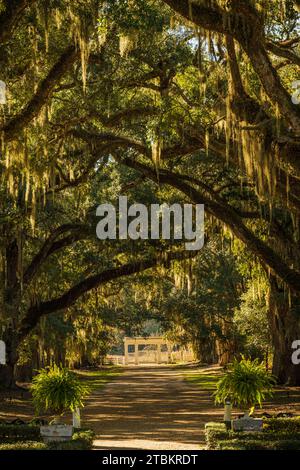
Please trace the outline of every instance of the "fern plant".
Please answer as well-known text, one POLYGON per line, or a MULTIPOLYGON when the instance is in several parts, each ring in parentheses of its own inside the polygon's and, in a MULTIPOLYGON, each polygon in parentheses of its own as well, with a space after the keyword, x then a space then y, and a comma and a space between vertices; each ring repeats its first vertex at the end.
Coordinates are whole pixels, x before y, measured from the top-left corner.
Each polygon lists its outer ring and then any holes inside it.
POLYGON ((73 411, 77 408, 83 407, 83 399, 89 394, 89 387, 79 381, 75 374, 66 368, 60 367, 53 365, 52 367, 48 367, 39 371, 38 375, 33 378, 31 389, 34 407, 39 414, 42 411, 50 411, 57 416, 61 416, 68 411, 73 411))
POLYGON ((265 370, 264 366, 258 359, 252 360, 243 357, 239 362, 236 358, 229 366, 228 370, 225 375, 221 378, 217 384, 217 389, 214 394, 216 403, 225 403, 226 400, 230 400, 235 405, 249 413, 252 414, 256 405, 262 406, 263 401, 268 397, 273 395, 272 391, 275 384, 275 378, 265 370))

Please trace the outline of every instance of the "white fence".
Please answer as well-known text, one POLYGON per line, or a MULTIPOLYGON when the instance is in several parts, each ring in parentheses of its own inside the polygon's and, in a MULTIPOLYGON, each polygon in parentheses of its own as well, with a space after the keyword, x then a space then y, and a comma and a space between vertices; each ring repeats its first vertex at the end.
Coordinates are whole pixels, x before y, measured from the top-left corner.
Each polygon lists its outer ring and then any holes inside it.
POLYGON ((125 365, 125 357, 122 355, 107 355, 105 359, 104 358, 104 362, 105 364, 120 365, 125 365))
MULTIPOLYGON (((179 351, 174 351, 170 353, 170 358, 167 351, 165 352, 162 351, 160 354, 160 363, 182 363, 193 362, 195 359, 193 352, 185 350, 179 351)), ((151 350, 142 350, 138 352, 139 364, 152 364, 157 363, 157 351, 151 350)), ((121 365, 125 365, 125 356, 121 355, 107 355, 104 361, 105 364, 121 365)), ((128 364, 135 364, 135 353, 128 353, 127 360, 128 364)))

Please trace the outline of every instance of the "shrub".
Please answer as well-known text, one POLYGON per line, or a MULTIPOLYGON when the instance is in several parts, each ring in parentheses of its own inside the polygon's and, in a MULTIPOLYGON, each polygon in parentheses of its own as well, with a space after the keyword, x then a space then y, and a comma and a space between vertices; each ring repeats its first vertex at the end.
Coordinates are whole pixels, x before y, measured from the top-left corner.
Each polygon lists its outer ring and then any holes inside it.
POLYGON ((73 440, 83 439, 91 445, 93 444, 93 441, 95 437, 95 433, 91 430, 85 429, 86 430, 82 429, 78 430, 75 430, 77 431, 73 434, 72 439, 73 440))
POLYGON ((231 440, 222 440, 218 442, 217 450, 265 450, 268 448, 266 443, 253 439, 249 441, 244 441, 237 439, 233 439, 231 440))
POLYGON ((33 441, 17 441, 19 442, 9 443, 1 443, 0 446, 0 451, 7 450, 46 450, 46 446, 43 442, 33 441))
POLYGON ((295 417, 291 418, 269 418, 264 420, 264 422, 263 426, 266 431, 283 431, 293 433, 300 433, 300 417, 295 417))
POLYGON ((0 451, 3 450, 88 450, 92 449, 94 437, 93 431, 89 430, 79 430, 72 435, 72 440, 63 442, 54 442, 44 443, 37 440, 18 440, 6 438, 4 440, 0 445, 0 451))
POLYGON ((245 441, 238 439, 231 440, 227 441, 222 441, 218 442, 218 450, 300 450, 300 441, 292 439, 286 440, 262 441, 254 438, 251 440, 245 441))
POLYGON ((40 430, 39 426, 28 424, 22 424, 18 425, 10 424, 0 424, 0 439, 11 438, 17 438, 25 440, 29 440, 40 437, 40 430))
POLYGON ((269 448, 271 450, 300 450, 300 440, 298 439, 291 439, 293 438, 290 439, 274 441, 273 443, 269 443, 271 444, 269 448))
POLYGON ((217 389, 215 393, 215 397, 216 403, 224 403, 228 399, 237 406, 252 411, 256 405, 262 406, 262 403, 265 398, 272 395, 272 390, 275 380, 265 369, 264 365, 256 359, 252 361, 243 357, 241 361, 236 360, 230 365, 226 374, 221 378, 217 384, 217 389))
POLYGON ((83 407, 83 399, 89 392, 89 388, 80 382, 76 375, 67 369, 55 365, 50 367, 40 370, 38 375, 33 379, 33 381, 31 388, 34 406, 38 412, 51 410, 55 415, 61 415, 68 411, 73 411, 79 407, 83 407))
MULTIPOLYGON (((295 428, 283 426, 283 421, 290 421, 290 419, 275 419, 271 421, 281 421, 280 430, 271 429, 271 425, 270 427, 258 432, 241 432, 227 431, 225 426, 221 423, 210 423, 205 427, 205 431, 207 443, 207 448, 210 450, 300 450, 300 430, 295 431, 295 428)), ((297 425, 299 426, 299 419, 292 419, 291 421, 297 421, 297 425)), ((269 419, 265 421, 269 422, 269 419)))
POLYGON ((226 439, 228 435, 228 433, 226 429, 226 425, 223 423, 207 423, 205 426, 205 433, 207 445, 207 448, 210 450, 216 449, 217 445, 217 441, 221 439, 226 439))
POLYGON ((74 433, 71 441, 60 442, 56 442, 48 443, 48 448, 51 450, 88 450, 92 449, 94 437, 93 431, 89 430, 81 430, 74 433))

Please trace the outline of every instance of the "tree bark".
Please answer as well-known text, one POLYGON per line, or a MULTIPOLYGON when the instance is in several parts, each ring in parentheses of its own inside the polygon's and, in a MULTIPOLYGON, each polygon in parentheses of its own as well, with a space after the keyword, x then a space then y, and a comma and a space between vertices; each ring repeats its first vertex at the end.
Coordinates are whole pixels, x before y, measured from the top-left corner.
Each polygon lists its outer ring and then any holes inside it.
POLYGON ((18 115, 14 117, 3 126, 0 130, 4 132, 5 138, 5 142, 9 142, 17 137, 21 133, 23 129, 29 125, 34 118, 40 111, 50 98, 56 86, 71 67, 78 56, 78 52, 75 47, 72 45, 67 47, 49 71, 47 76, 39 83, 36 93, 18 115))
POLYGON ((20 288, 17 275, 19 250, 17 240, 13 239, 6 247, 6 285, 4 291, 3 305, 5 318, 8 319, 9 323, 4 332, 3 337, 6 347, 6 365, 1 367, 0 372, 0 382, 7 388, 12 388, 15 386, 14 375, 15 369, 18 359, 18 346, 17 327, 20 299, 20 288))
POLYGON ((194 343, 194 350, 195 350, 198 361, 202 364, 215 364, 217 361, 217 356, 215 350, 215 341, 209 336, 203 337, 199 336, 201 337, 197 337, 196 341, 194 343))
POLYGON ((18 359, 18 348, 19 344, 18 339, 16 333, 17 332, 10 328, 6 330, 3 339, 6 345, 6 365, 0 366, 0 383, 3 387, 8 389, 12 389, 16 387, 15 375, 16 367, 18 359))
POLYGON ((293 295, 289 298, 286 292, 278 284, 275 278, 272 276, 270 282, 269 311, 268 315, 274 350, 272 373, 277 377, 279 384, 284 384, 292 386, 300 386, 300 365, 296 365, 292 363, 292 355, 293 351, 292 346, 293 341, 300 339, 300 296, 293 295))

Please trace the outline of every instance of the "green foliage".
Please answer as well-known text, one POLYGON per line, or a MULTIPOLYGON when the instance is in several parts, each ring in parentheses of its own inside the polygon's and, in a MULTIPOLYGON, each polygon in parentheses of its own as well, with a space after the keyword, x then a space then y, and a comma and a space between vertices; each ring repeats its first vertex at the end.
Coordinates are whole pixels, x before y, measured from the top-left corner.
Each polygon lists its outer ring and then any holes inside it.
POLYGON ((208 423, 205 427, 205 433, 208 450, 300 450, 300 435, 299 418, 289 418, 287 419, 275 418, 265 420, 265 424, 271 421, 275 429, 268 428, 264 426, 264 430, 260 432, 240 432, 227 431, 224 423, 208 423), (298 427, 292 427, 297 423, 298 427), (278 422, 276 426, 275 422, 278 422))
POLYGON ((270 330, 267 316, 268 308, 267 298, 268 298, 269 287, 266 279, 260 276, 250 281, 247 291, 242 294, 240 298, 240 306, 235 310, 234 317, 234 323, 238 331, 243 336, 244 347, 248 354, 252 356, 264 358, 268 351, 272 351, 272 346, 270 330))
POLYGON ((19 450, 46 450, 47 448, 46 444, 42 442, 32 441, 28 441, 22 442, 24 441, 17 441, 19 442, 11 443, 0 443, 0 451, 7 450, 14 450, 12 451, 19 450))
POLYGON ((284 432, 296 433, 300 433, 300 416, 292 418, 269 418, 264 421, 264 427, 267 431, 284 432))
POLYGON ((243 441, 239 439, 233 439, 229 441, 219 441, 217 448, 219 450, 269 450, 300 450, 300 440, 294 439, 279 439, 274 441, 255 439, 255 435, 252 439, 247 441, 243 441))
POLYGON ((14 438, 18 438, 24 440, 30 440, 34 438, 38 438, 40 434, 40 427, 36 425, 26 424, 15 425, 11 424, 0 424, 0 439, 14 438))
POLYGON ((275 381, 275 380, 265 369, 264 365, 262 364, 256 359, 252 361, 244 357, 239 362, 236 358, 231 365, 229 365, 228 370, 220 380, 217 385, 217 390, 215 393, 215 397, 216 403, 224 404, 227 399, 231 400, 233 404, 245 409, 254 408, 256 404, 261 407, 264 399, 268 396, 272 396, 272 391, 275 381))
MULTIPOLYGON (((63 442, 50 442, 46 444, 38 440, 39 432, 37 436, 32 435, 30 436, 31 440, 24 439, 25 435, 23 436, 19 433, 15 432, 15 439, 9 439, 6 437, 0 444, 0 451, 3 450, 88 450, 92 449, 94 437, 94 433, 90 430, 80 429, 75 432, 72 437, 72 440, 63 442), (32 440, 35 436, 37 440, 32 440)), ((31 426, 26 425, 27 429, 31 426)), ((22 427, 21 425, 17 427, 22 427)), ((13 435, 11 431, 11 436, 13 435)))
POLYGON ((72 440, 64 442, 52 442, 47 444, 48 449, 53 450, 88 450, 92 449, 94 437, 93 431, 89 430, 79 430, 72 435, 72 440))
POLYGON ((205 428, 205 435, 206 439, 207 447, 210 450, 215 449, 217 444, 217 439, 225 438, 229 435, 226 429, 226 425, 223 423, 209 422, 211 423, 206 423, 205 428))
POLYGON ((158 308, 164 312, 163 324, 168 331, 169 338, 183 345, 191 343, 198 358, 201 362, 214 362, 217 355, 215 348, 216 339, 227 346, 223 349, 230 350, 230 342, 234 342, 235 332, 233 321, 234 309, 238 306, 239 300, 241 277, 237 271, 235 258, 232 254, 227 239, 222 245, 220 237, 214 236, 203 248, 191 266, 174 266, 173 273, 176 289, 173 284, 165 283, 164 296, 158 308))
POLYGON ((83 407, 83 398, 88 395, 89 391, 88 386, 82 383, 75 374, 65 368, 54 365, 52 367, 48 367, 39 371, 38 375, 34 377, 31 388, 34 406, 38 412, 50 410, 56 414, 60 415, 68 411, 73 411, 78 407, 83 407))
POLYGON ((106 1, 106 8, 102 11, 111 21, 114 20, 122 31, 135 30, 141 32, 146 29, 155 32, 161 32, 165 26, 169 26, 167 22, 168 18, 163 16, 160 11, 148 2, 144 0, 137 0, 133 2, 126 0, 121 1, 123 2, 116 2, 113 0, 106 1))

